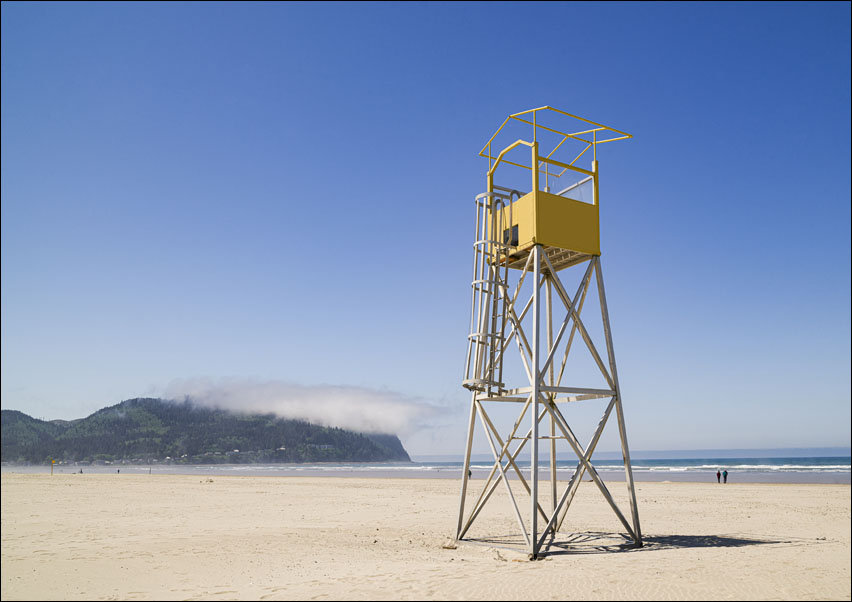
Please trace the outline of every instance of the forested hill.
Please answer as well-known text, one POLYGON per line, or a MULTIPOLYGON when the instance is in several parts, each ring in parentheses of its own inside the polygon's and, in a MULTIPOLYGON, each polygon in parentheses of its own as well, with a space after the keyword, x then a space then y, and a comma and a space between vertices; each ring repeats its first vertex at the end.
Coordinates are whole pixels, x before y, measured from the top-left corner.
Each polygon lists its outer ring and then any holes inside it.
POLYGON ((43 463, 52 459, 65 462, 123 461, 145 463, 152 460, 182 463, 324 462, 411 461, 397 436, 388 434, 363 434, 338 428, 317 426, 303 421, 282 419, 273 415, 241 414, 200 407, 188 402, 175 402, 146 398, 128 400, 100 410, 86 418, 70 421, 42 421, 15 410, 2 410, 2 462, 43 463))

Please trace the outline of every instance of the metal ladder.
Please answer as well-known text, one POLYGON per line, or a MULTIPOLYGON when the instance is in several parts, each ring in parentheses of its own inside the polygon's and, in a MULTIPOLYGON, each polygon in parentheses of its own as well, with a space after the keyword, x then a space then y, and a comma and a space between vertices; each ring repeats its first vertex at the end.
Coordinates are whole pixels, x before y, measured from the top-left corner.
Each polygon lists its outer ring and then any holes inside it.
POLYGON ((512 250, 511 240, 504 240, 504 231, 511 228, 511 210, 512 198, 521 194, 517 191, 494 186, 494 191, 480 194, 475 198, 476 214, 473 272, 470 328, 463 386, 471 390, 485 392, 487 396, 500 395, 505 386, 502 380, 504 345, 506 338, 508 288, 508 257, 512 250), (504 211, 508 205, 509 211, 504 211))

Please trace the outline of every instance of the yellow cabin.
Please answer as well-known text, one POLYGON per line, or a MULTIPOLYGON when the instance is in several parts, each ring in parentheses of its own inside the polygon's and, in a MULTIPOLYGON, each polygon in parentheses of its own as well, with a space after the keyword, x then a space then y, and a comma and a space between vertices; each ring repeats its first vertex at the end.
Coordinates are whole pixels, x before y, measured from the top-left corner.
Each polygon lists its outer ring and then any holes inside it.
POLYGON ((630 138, 628 134, 548 106, 510 115, 483 148, 480 155, 488 159, 487 192, 480 196, 484 224, 479 224, 481 241, 490 243, 489 255, 493 264, 524 270, 532 247, 537 244, 547 250, 554 270, 559 270, 601 254, 600 243, 597 144, 630 138), (504 134, 517 124, 532 128, 531 136, 516 139, 496 155, 492 153, 498 134, 504 134), (520 182, 517 189, 504 183, 513 176, 505 172, 521 168, 532 173, 531 183, 527 185, 529 174, 520 182), (583 124, 578 131, 565 127, 573 122, 583 124), (577 164, 584 158, 591 163, 589 170, 577 164))
POLYGON ((502 235, 502 242, 510 246, 507 265, 512 268, 523 269, 528 254, 533 245, 540 244, 546 249, 558 249, 562 251, 551 255, 555 270, 567 267, 582 260, 589 255, 600 255, 599 210, 597 205, 539 190, 528 193, 499 210, 497 219, 502 235))

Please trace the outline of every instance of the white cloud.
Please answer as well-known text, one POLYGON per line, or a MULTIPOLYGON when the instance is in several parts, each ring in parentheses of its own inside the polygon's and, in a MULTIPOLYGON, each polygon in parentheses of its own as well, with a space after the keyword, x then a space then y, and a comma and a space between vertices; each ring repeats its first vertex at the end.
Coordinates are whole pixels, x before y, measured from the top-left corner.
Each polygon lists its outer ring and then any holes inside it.
POLYGON ((246 413, 273 413, 282 418, 305 420, 312 423, 364 432, 403 434, 411 432, 436 411, 435 407, 418 399, 394 392, 360 387, 327 385, 308 386, 278 381, 257 381, 245 379, 182 379, 171 383, 162 392, 163 397, 178 400, 188 398, 198 405, 246 413))

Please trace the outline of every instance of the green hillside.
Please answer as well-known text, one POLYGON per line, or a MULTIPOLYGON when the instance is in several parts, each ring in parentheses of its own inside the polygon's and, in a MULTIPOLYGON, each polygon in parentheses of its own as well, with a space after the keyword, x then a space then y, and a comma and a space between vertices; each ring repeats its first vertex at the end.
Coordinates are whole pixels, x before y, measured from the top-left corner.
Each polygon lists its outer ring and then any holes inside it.
POLYGON ((396 435, 362 434, 338 428, 317 426, 303 421, 282 419, 270 414, 240 414, 200 407, 188 402, 175 402, 146 398, 128 400, 100 410, 86 418, 70 421, 43 421, 14 410, 2 410, 2 461, 16 463, 45 463, 52 458, 64 462, 126 461, 143 463, 153 460, 181 463, 332 462, 411 461, 396 435))

